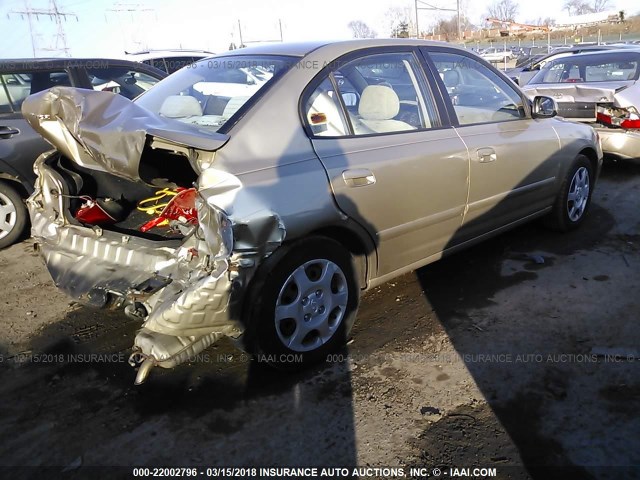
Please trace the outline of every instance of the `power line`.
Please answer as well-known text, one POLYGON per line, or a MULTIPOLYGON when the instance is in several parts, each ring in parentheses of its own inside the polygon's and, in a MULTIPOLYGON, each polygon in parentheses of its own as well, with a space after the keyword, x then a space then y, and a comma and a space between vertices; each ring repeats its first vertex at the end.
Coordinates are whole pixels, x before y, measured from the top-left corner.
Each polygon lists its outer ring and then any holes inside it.
POLYGON ((418 24, 419 10, 442 11, 446 11, 457 12, 457 35, 459 39, 461 36, 461 28, 460 5, 460 0, 456 0, 456 8, 443 8, 432 5, 428 3, 423 0, 415 0, 416 31, 416 38, 420 38, 419 28, 418 24), (419 4, 425 5, 420 7, 419 4))
MULTIPOLYGON (((117 14, 118 22, 121 31, 124 49, 126 51, 128 50, 127 43, 128 38, 134 44, 136 44, 138 50, 144 50, 148 49, 148 43, 146 35, 146 29, 139 29, 140 19, 140 14, 146 14, 148 12, 153 12, 157 22, 157 15, 154 9, 139 3, 124 3, 118 2, 110 9, 104 11, 117 14), (129 14, 131 21, 131 28, 125 33, 121 20, 122 14, 129 14)), ((141 18, 144 20, 145 16, 141 18)))
POLYGON ((67 39, 65 30, 63 24, 69 18, 74 17, 78 22, 78 17, 75 13, 62 11, 58 6, 57 0, 49 0, 49 8, 32 8, 28 0, 24 0, 24 10, 13 10, 9 12, 9 15, 13 14, 22 16, 22 18, 27 17, 31 39, 33 56, 36 57, 38 50, 62 52, 65 56, 69 56, 70 49, 67 45, 67 39), (57 29, 54 39, 53 46, 47 47, 37 47, 36 37, 39 35, 34 30, 33 19, 39 21, 41 16, 46 17, 55 22, 57 29))

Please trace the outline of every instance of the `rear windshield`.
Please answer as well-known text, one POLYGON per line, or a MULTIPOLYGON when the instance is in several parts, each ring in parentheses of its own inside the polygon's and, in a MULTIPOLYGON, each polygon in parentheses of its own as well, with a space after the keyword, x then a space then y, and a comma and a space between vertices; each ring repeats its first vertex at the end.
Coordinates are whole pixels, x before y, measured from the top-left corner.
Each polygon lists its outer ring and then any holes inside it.
POLYGON ((618 52, 614 53, 585 55, 574 55, 560 58, 547 63, 533 78, 529 83, 534 84, 566 83, 603 82, 637 80, 640 73, 640 53, 628 52, 618 52))
POLYGON ((209 129, 218 132, 253 97, 257 95, 266 85, 274 81, 299 59, 294 57, 272 56, 250 56, 231 56, 205 59, 185 67, 176 72, 135 100, 136 103, 163 117, 209 129))

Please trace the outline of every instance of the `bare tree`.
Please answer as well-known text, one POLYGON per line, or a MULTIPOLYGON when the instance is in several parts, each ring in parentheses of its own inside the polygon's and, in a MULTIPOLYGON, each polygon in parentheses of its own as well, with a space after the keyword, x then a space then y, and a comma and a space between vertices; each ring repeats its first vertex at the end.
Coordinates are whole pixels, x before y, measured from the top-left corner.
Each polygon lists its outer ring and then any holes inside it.
POLYGON ((571 15, 580 15, 597 12, 601 12, 606 10, 609 6, 609 0, 594 0, 591 4, 585 0, 566 0, 564 4, 564 9, 571 15))
POLYGON ((402 7, 397 6, 389 8, 384 15, 387 22, 389 32, 392 37, 396 37, 400 31, 401 32, 409 37, 411 31, 415 31, 414 12, 410 6, 406 5, 402 7))
POLYGON ((515 21, 515 17, 518 12, 519 6, 516 0, 495 0, 493 4, 488 7, 488 17, 499 19, 498 20, 511 22, 515 21))
MULTIPOLYGON (((449 19, 441 19, 437 22, 433 28, 439 34, 443 34, 448 38, 453 37, 457 37, 458 33, 457 17, 455 16, 449 19)), ((460 30, 463 32, 473 26, 467 17, 461 14, 460 21, 460 30)))
POLYGON ((606 11, 609 7, 609 0, 594 0, 592 8, 594 12, 599 12, 606 11))
POLYGON ((360 20, 353 20, 348 23, 348 27, 352 30, 354 38, 377 38, 377 33, 372 29, 364 22, 360 20))

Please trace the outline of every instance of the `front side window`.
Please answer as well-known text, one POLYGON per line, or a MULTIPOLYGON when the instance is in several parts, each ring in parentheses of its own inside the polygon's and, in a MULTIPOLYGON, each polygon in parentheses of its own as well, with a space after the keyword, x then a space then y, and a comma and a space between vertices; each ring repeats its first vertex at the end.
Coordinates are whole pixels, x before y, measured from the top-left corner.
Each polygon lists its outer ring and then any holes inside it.
POLYGON ((23 101, 30 95, 47 89, 56 86, 71 86, 71 82, 66 71, 36 71, 4 74, 0 75, 0 113, 19 112, 23 101))
POLYGON ((231 117, 268 84, 274 81, 296 62, 298 58, 279 56, 247 56, 222 57, 202 60, 179 70, 165 79, 156 86, 135 100, 137 104, 163 117, 177 121, 216 131, 225 126, 231 117))
POLYGON ((519 119, 525 117, 522 96, 494 71, 475 59, 457 53, 431 52, 429 53, 444 84, 460 124, 464 125, 499 122, 519 119))
POLYGON ((161 80, 145 73, 125 67, 93 68, 87 67, 87 72, 92 86, 94 90, 117 93, 131 100, 148 90, 161 80))
POLYGON ((425 101, 421 92, 426 89, 420 68, 412 53, 372 54, 341 65, 332 73, 333 83, 326 77, 307 99, 305 106, 306 120, 312 133, 317 136, 365 135, 400 132, 429 128, 433 125, 434 109, 431 101, 425 101), (333 88, 337 85, 337 93, 333 88))

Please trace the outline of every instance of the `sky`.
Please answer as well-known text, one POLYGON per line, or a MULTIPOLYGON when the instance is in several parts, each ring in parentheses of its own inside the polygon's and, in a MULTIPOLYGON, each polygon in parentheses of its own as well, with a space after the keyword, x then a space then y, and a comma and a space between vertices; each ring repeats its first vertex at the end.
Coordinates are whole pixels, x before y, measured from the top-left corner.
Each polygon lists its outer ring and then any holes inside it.
MULTIPOLYGON (((77 57, 122 57, 125 51, 139 51, 144 49, 185 48, 203 49, 215 52, 227 50, 231 42, 239 43, 239 20, 245 45, 259 41, 280 40, 280 24, 283 40, 290 41, 325 39, 345 39, 353 37, 347 24, 352 20, 361 20, 377 31, 380 37, 390 36, 390 21, 387 13, 390 7, 407 7, 413 16, 414 0, 133 0, 112 1, 100 0, 54 0, 60 11, 75 15, 65 17, 60 26, 49 16, 30 17, 22 12, 29 8, 49 10, 53 0, 0 0, 0 30, 3 34, 3 45, 0 58, 23 58, 37 56, 64 56, 63 45, 69 47, 69 55, 77 57)), ((516 0, 520 7, 516 21, 524 22, 547 16, 558 17, 567 14, 562 11, 563 0, 516 0)), ((481 24, 491 0, 460 0, 473 24, 481 24)), ((626 10, 627 16, 640 13, 640 2, 636 0, 609 0, 610 10, 626 10)), ((419 23, 423 31, 439 17, 448 18, 454 13, 420 11, 419 23)), ((455 8, 456 0, 428 0, 425 2, 442 8, 455 8)))

